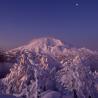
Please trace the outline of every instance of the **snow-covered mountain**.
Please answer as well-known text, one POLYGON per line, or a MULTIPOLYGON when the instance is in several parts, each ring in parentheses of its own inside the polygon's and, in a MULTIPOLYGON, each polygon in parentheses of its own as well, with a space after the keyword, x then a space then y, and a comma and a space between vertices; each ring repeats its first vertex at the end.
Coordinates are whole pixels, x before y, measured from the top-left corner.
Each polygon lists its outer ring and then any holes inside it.
POLYGON ((7 54, 12 54, 15 56, 16 60, 14 61, 9 69, 10 71, 4 78, 0 79, 0 94, 4 94, 13 95, 17 97, 26 98, 77 98, 90 98, 90 95, 92 98, 96 98, 97 92, 95 85, 97 79, 97 75, 96 74, 98 70, 98 54, 96 51, 92 51, 88 49, 84 48, 76 48, 57 39, 53 38, 39 38, 31 41, 29 44, 7 51, 7 54))

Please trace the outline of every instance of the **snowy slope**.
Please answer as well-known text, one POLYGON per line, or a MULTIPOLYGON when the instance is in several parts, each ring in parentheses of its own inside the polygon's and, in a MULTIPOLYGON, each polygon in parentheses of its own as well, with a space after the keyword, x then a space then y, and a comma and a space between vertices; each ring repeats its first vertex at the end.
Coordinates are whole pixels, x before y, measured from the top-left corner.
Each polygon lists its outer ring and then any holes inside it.
POLYGON ((2 78, 0 81, 0 94, 8 94, 24 98, 54 98, 53 96, 59 95, 56 97, 58 98, 74 98, 75 94, 80 98, 89 98, 87 97, 91 96, 94 98, 94 94, 97 92, 94 84, 96 79, 94 75, 96 70, 98 69, 98 53, 85 48, 82 48, 78 49, 67 44, 57 39, 53 38, 38 38, 40 39, 35 39, 33 40, 28 44, 15 49, 10 50, 8 53, 10 53, 14 54, 16 58, 16 62, 12 64, 12 66, 10 69, 10 73, 8 73, 6 77, 2 78), (50 90, 51 92, 46 92, 50 90))

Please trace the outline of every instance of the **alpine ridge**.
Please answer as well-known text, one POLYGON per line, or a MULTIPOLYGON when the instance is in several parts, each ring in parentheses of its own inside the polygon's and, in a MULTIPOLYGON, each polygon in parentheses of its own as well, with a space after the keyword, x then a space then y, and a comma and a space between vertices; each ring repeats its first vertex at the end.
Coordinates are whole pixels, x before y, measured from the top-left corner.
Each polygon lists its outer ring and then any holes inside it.
POLYGON ((96 98, 98 92, 97 88, 98 82, 97 84, 98 75, 97 77, 98 65, 98 53, 95 51, 90 50, 85 48, 75 48, 74 46, 64 43, 64 42, 57 39, 55 38, 45 37, 43 38, 33 39, 29 44, 7 51, 7 54, 13 54, 15 58, 14 62, 10 63, 9 72, 6 76, 0 79, 0 94, 12 95, 21 98, 75 98, 75 96, 78 98, 96 98))

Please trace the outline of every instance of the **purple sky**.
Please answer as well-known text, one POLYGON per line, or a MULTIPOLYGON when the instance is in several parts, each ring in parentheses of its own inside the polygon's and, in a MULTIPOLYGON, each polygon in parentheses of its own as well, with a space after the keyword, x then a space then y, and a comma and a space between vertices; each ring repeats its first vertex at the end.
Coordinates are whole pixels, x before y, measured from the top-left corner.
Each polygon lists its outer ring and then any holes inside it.
POLYGON ((83 46, 94 50, 98 50, 98 43, 97 45, 98 39, 98 0, 0 0, 0 47, 3 48, 10 48, 19 46, 26 43, 36 37, 51 36, 53 36, 65 41, 65 42, 70 43, 77 46, 82 47, 84 47, 83 46))

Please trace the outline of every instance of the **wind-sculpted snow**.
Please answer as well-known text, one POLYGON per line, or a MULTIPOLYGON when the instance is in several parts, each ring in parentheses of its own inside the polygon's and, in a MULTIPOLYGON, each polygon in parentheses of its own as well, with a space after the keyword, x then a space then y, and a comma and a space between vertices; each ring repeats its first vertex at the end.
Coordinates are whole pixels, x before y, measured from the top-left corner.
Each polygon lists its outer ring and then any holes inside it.
POLYGON ((12 64, 12 66, 10 69, 10 74, 9 72, 5 78, 0 79, 0 94, 4 94, 13 95, 17 97, 26 98, 77 98, 88 98, 90 97, 95 98, 94 94, 97 92, 97 91, 94 84, 96 80, 96 78, 94 75, 96 71, 97 69, 98 71, 98 57, 97 52, 94 52, 88 49, 83 48, 79 49, 70 46, 65 44, 59 40, 52 38, 40 38, 42 39, 37 39, 32 41, 30 44, 14 49, 8 52, 15 54, 16 58, 16 62, 12 64))

